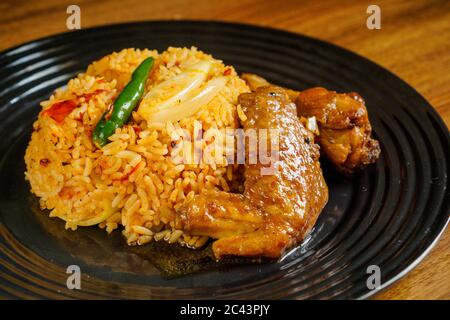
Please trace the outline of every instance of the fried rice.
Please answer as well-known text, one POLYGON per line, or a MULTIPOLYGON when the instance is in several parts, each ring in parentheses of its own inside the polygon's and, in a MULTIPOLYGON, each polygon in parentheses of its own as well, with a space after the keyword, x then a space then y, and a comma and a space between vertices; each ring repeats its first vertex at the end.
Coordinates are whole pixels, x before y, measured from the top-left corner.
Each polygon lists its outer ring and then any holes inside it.
POLYGON ((171 135, 175 129, 184 129, 193 134, 195 121, 201 121, 204 130, 211 129, 237 128, 239 112, 237 101, 239 94, 250 91, 244 81, 238 77, 233 67, 224 65, 221 61, 193 48, 169 48, 161 54, 154 50, 125 49, 111 54, 89 65, 86 71, 68 82, 65 87, 57 89, 49 99, 41 103, 42 110, 33 126, 33 132, 25 155, 26 169, 25 176, 31 186, 31 190, 39 199, 41 208, 50 210, 50 216, 65 220, 65 228, 75 230, 79 227, 97 225, 109 233, 118 228, 122 230, 128 244, 133 245, 163 240, 192 247, 199 247, 206 243, 208 237, 190 236, 176 229, 177 214, 175 209, 201 191, 207 189, 217 189, 229 191, 238 175, 237 165, 227 163, 225 158, 222 163, 177 164, 173 162, 170 153, 172 146, 171 135), (158 84, 180 73, 200 60, 207 60, 213 63, 207 78, 228 77, 227 85, 207 104, 192 116, 178 121, 151 124, 134 112, 130 121, 109 138, 111 142, 101 149, 96 148, 92 141, 92 132, 100 118, 128 82, 134 69, 147 57, 154 57, 155 63, 146 84, 146 92, 158 84), (55 104, 69 101, 77 106, 64 119, 56 119, 48 116, 45 112, 55 104))

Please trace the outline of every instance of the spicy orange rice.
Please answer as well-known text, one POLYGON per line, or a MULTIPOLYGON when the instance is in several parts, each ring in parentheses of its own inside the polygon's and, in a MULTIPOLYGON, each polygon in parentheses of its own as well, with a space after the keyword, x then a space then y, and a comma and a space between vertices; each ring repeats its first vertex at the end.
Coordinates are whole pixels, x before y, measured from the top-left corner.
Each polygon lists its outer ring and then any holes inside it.
POLYGON ((177 218, 175 209, 204 189, 219 189, 228 191, 237 174, 237 166, 225 163, 213 165, 204 164, 175 164, 170 155, 172 131, 183 128, 193 134, 195 120, 201 121, 204 130, 211 128, 236 128, 238 124, 238 110, 237 101, 239 94, 250 91, 244 81, 239 78, 234 69, 194 48, 169 48, 162 53, 152 50, 126 49, 111 54, 89 65, 86 71, 68 82, 67 86, 56 90, 49 99, 41 103, 43 110, 34 124, 31 140, 25 154, 26 178, 30 183, 32 192, 40 198, 41 209, 50 209, 50 216, 66 220, 66 227, 74 230, 81 226, 98 225, 109 233, 121 225, 128 244, 133 245, 163 240, 193 247, 200 247, 207 241, 207 237, 190 236, 175 228, 177 218), (92 143, 92 132, 104 111, 108 108, 129 80, 134 69, 147 57, 154 57, 155 63, 146 84, 146 92, 158 84, 180 73, 201 60, 209 60, 212 66, 208 73, 208 79, 226 75, 228 79, 226 84, 212 100, 192 116, 181 120, 163 123, 149 123, 133 111, 132 119, 110 137, 111 142, 99 150, 92 143), (60 101, 76 101, 76 108, 59 122, 44 112, 60 101))

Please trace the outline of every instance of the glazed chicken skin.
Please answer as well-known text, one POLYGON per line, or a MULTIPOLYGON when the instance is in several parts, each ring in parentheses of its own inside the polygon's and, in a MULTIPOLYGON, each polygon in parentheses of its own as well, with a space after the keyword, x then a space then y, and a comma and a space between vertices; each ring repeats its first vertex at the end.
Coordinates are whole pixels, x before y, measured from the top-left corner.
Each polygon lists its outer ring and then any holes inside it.
POLYGON ((321 147, 321 151, 336 167, 340 171, 346 174, 351 174, 356 169, 374 162, 378 159, 380 152, 380 147, 378 141, 371 138, 371 134, 372 130, 364 100, 356 93, 345 93, 341 94, 334 91, 330 91, 324 88, 318 87, 300 92, 296 100, 298 115, 306 117, 310 117, 314 116, 318 122, 320 135, 318 137, 318 142, 321 147))
MULTIPOLYGON (((272 84, 262 77, 255 74, 249 73, 244 73, 240 75, 242 76, 241 77, 246 83, 249 87, 252 92, 261 87, 267 86, 271 86, 272 84)), ((286 88, 282 88, 285 90, 292 102, 296 101, 299 94, 299 91, 294 90, 286 88)))
MULTIPOLYGON (((287 89, 291 100, 295 102, 297 106, 297 112, 299 117, 315 117, 318 123, 319 129, 319 135, 315 138, 321 148, 320 151, 339 171, 347 175, 351 175, 356 170, 369 164, 373 163, 379 158, 380 152, 379 142, 371 137, 372 130, 364 100, 358 93, 337 93, 321 87, 316 87, 299 92, 294 90, 287 89)), ((270 84, 267 80, 257 75, 245 73, 241 75, 253 92, 259 87, 270 84)))
POLYGON ((260 87, 253 93, 240 94, 239 101, 247 119, 241 123, 244 129, 277 129, 279 138, 278 159, 273 165, 274 171, 265 175, 261 169, 269 167, 258 162, 254 164, 246 162, 244 170, 244 194, 229 193, 222 191, 208 191, 195 196, 192 200, 178 210, 180 227, 187 233, 194 235, 204 235, 217 239, 212 246, 215 257, 219 259, 225 256, 236 256, 278 258, 291 246, 301 241, 314 225, 319 214, 328 200, 328 190, 320 168, 318 147, 311 138, 311 134, 303 126, 296 114, 296 105, 292 102, 284 89, 273 86, 260 87))

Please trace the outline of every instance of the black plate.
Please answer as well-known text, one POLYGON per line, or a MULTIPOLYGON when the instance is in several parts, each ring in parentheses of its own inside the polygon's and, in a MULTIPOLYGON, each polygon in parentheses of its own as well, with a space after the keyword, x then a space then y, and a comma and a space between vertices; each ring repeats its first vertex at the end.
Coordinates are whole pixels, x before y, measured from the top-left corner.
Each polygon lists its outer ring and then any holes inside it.
POLYGON ((383 68, 353 53, 323 42, 292 33, 245 25, 210 22, 178 21, 158 21, 108 26, 67 33, 31 42, 0 54, 0 206, 1 218, 0 259, 1 263, 0 284, 2 297, 78 298, 365 298, 377 291, 366 287, 368 265, 378 265, 381 269, 381 282, 383 288, 404 275, 422 259, 441 235, 448 221, 447 171, 450 139, 448 130, 433 108, 410 86, 383 68), (382 153, 380 160, 352 180, 346 180, 325 169, 327 182, 330 188, 330 199, 308 240, 277 263, 224 265, 217 267, 202 253, 195 264, 186 263, 193 257, 189 252, 162 245, 137 249, 127 247, 118 232, 111 236, 96 228, 85 228, 77 232, 65 231, 62 222, 49 218, 38 209, 36 200, 24 179, 24 152, 30 135, 32 123, 40 109, 38 102, 48 97, 55 88, 63 85, 92 61, 113 51, 128 47, 164 49, 169 46, 189 46, 193 45, 236 67, 239 72, 254 72, 284 86, 300 89, 315 86, 322 86, 339 91, 357 91, 366 99, 376 138, 381 141, 382 153), (172 279, 165 278, 158 270, 166 270, 168 260, 190 271, 197 266, 213 266, 203 271, 172 279), (66 285, 66 267, 73 264, 80 265, 82 273, 82 290, 67 290, 66 285))

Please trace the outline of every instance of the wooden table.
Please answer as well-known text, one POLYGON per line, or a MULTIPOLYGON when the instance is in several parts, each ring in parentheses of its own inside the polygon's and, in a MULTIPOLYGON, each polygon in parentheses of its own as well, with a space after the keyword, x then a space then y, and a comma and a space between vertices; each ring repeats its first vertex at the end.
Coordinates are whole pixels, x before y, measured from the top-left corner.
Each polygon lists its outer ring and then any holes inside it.
MULTIPOLYGON (((0 50, 37 38, 66 31, 66 9, 69 4, 75 3, 81 7, 81 28, 105 24, 129 21, 157 19, 208 19, 241 22, 274 27, 305 34, 331 42, 356 52, 380 64, 398 75, 419 91, 439 112, 448 126, 450 121, 450 1, 387 1, 381 0, 373 1, 381 8, 381 30, 370 30, 366 27, 367 7, 372 1, 292 1, 247 0, 227 1, 193 0, 189 1, 175 0, 158 0, 146 1, 128 0, 90 1, 86 0, 70 1, 49 0, 31 1, 4 0, 0 1, 0 50)), ((378 299, 450 299, 450 231, 447 230, 437 245, 422 263, 400 281, 375 297, 378 299)))

